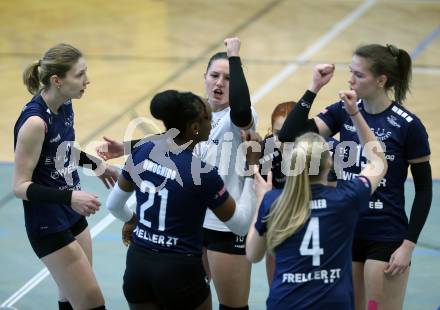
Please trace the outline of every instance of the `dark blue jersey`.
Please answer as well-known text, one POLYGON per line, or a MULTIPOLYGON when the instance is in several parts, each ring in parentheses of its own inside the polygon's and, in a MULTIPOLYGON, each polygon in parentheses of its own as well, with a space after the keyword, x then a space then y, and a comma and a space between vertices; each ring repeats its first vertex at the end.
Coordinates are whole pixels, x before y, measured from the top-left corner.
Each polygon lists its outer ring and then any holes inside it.
POLYGON ((229 195, 225 188, 216 168, 210 166, 193 156, 192 150, 186 149, 177 154, 169 151, 164 140, 158 140, 144 143, 133 151, 126 163, 122 175, 135 185, 137 206, 136 211, 138 222, 133 234, 133 239, 135 243, 146 248, 163 252, 173 252, 200 256, 202 252, 202 226, 207 208, 214 209, 226 201, 229 195))
MULTIPOLYGON (((272 182, 273 188, 278 189, 283 189, 286 179, 286 177, 282 170, 282 162, 283 160, 282 153, 279 147, 280 143, 272 134, 264 139, 261 143, 261 149, 260 168, 260 172, 265 180, 268 172, 271 171, 272 173, 272 182)), ((333 154, 334 150, 339 142, 339 141, 329 136, 326 140, 328 144, 330 152, 333 154)), ((334 170, 332 169, 329 174, 328 179, 329 182, 333 182, 336 181, 336 176, 334 170)))
MULTIPOLYGON (((407 175, 409 160, 429 155, 430 151, 426 129, 418 118, 400 105, 394 102, 385 111, 373 115, 366 112, 363 107, 363 102, 359 101, 358 106, 367 123, 379 141, 384 142, 386 149, 386 157, 388 164, 388 170, 371 199, 367 208, 361 210, 361 214, 357 228, 355 238, 366 240, 389 241, 401 242, 405 237, 408 225, 408 219, 405 212, 404 185, 407 175)), ((350 118, 343 107, 343 103, 339 102, 330 106, 319 115, 334 134, 340 132, 341 149, 337 154, 347 161, 349 154, 355 160, 353 165, 343 169, 341 177, 347 181, 359 173, 366 162, 358 137, 356 130, 350 118), (354 141, 357 145, 351 148, 342 142, 354 141)))
MULTIPOLYGON (((351 259, 351 249, 354 230, 359 211, 359 207, 367 205, 370 197, 371 186, 367 178, 360 177, 349 181, 339 181, 336 188, 317 184, 311 186, 312 196, 310 217, 299 231, 286 239, 283 243, 275 248, 275 260, 276 264, 274 277, 267 302, 267 309, 354 309, 353 298, 351 259)), ((267 232, 266 219, 274 202, 280 195, 283 190, 274 190, 266 194, 261 204, 255 226, 256 229, 261 236, 267 232)))
MULTIPOLYGON (((14 150, 16 145, 18 134, 20 129, 29 117, 36 116, 40 117, 44 122, 46 127, 44 140, 40 156, 37 164, 33 172, 32 181, 39 184, 62 190, 66 189, 73 190, 79 190, 80 186, 77 168, 74 162, 73 153, 73 145, 75 138, 75 134, 73 126, 74 114, 72 108, 71 100, 67 102, 60 107, 57 115, 51 112, 44 101, 41 95, 37 95, 24 107, 14 127, 14 150)), ((80 219, 81 215, 75 212, 70 206, 61 204, 35 203, 24 200, 25 221, 28 234, 44 235, 64 230, 68 228, 80 219)))

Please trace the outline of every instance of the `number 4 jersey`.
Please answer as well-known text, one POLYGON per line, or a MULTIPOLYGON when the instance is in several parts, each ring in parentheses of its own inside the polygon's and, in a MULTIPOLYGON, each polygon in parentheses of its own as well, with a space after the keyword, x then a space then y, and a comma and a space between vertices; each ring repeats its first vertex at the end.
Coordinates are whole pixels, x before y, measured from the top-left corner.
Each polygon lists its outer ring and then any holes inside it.
POLYGON ((152 250, 163 252, 172 252, 199 256, 202 252, 202 226, 207 208, 212 210, 225 202, 229 195, 220 176, 215 168, 206 164, 192 155, 192 149, 183 149, 171 151, 167 140, 159 137, 153 141, 145 142, 134 150, 128 159, 121 175, 134 184, 136 192, 136 211, 138 222, 133 234, 133 239, 136 244, 152 250))
MULTIPOLYGON (((354 309, 351 270, 351 249, 355 225, 358 218, 359 208, 368 205, 371 191, 371 185, 366 177, 359 177, 349 181, 339 181, 336 188, 319 184, 312 184, 311 215, 303 227, 297 232, 275 248, 275 257, 276 265, 274 279, 271 286, 267 304, 267 309, 354 309)), ((274 202, 281 194, 283 190, 273 190, 265 195, 260 207, 255 228, 262 237, 267 232, 266 219, 274 202)))

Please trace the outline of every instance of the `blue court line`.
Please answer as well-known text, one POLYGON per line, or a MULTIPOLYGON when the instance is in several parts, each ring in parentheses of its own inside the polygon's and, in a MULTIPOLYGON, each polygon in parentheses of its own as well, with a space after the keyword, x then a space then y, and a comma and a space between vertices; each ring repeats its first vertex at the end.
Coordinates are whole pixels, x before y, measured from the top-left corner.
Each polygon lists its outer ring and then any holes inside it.
POLYGON ((431 249, 416 248, 414 252, 414 255, 419 256, 433 256, 440 257, 440 252, 439 250, 431 249))
POLYGON ((440 37, 440 26, 437 27, 437 28, 422 40, 419 44, 410 54, 411 58, 414 59, 418 57, 439 35, 440 37))

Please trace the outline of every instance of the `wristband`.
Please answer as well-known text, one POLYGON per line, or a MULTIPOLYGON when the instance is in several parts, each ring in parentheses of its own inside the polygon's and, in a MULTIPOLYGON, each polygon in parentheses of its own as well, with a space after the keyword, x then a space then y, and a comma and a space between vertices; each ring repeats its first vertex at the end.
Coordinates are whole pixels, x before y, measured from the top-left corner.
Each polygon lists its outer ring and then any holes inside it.
POLYGON ((27 200, 31 202, 50 203, 55 203, 67 205, 71 205, 72 190, 61 190, 38 184, 32 182, 28 187, 26 191, 27 200))

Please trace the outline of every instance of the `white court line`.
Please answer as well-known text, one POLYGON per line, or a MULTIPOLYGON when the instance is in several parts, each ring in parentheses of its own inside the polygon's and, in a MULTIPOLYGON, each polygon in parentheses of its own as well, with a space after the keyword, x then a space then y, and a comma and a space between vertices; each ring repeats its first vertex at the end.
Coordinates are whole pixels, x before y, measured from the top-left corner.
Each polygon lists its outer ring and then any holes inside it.
POLYGON ((298 57, 294 62, 286 66, 252 95, 251 101, 254 105, 263 98, 268 93, 290 75, 296 71, 300 65, 306 62, 316 53, 320 50, 333 39, 342 31, 350 25, 370 8, 375 4, 376 0, 368 0, 364 2, 337 24, 304 51, 298 57))
MULTIPOLYGON (((295 62, 300 64, 307 61, 317 52, 321 49, 341 32, 350 25, 363 14, 372 6, 375 4, 376 0, 369 0, 365 1, 353 11, 310 46, 302 53, 298 57, 295 62)), ((267 82, 251 96, 251 100, 254 104, 259 101, 276 86, 297 70, 298 66, 297 64, 288 64, 288 65, 267 82)), ((46 268, 44 268, 2 304, 2 307, 15 305, 14 304, 19 300, 43 280, 49 275, 49 273, 46 268)), ((109 214, 91 229, 92 238, 97 235, 114 221, 114 217, 109 214)), ((135 196, 133 194, 130 199, 135 196)))
MULTIPOLYGON (((13 294, 5 301, 0 305, 0 307, 10 307, 12 306, 30 291, 41 282, 50 274, 47 268, 44 268, 39 272, 18 290, 13 294)), ((109 214, 92 227, 91 232, 91 238, 93 239, 112 223, 115 219, 114 215, 109 214)), ((130 208, 135 205, 136 201, 135 194, 134 194, 128 199, 127 203, 130 208)))

